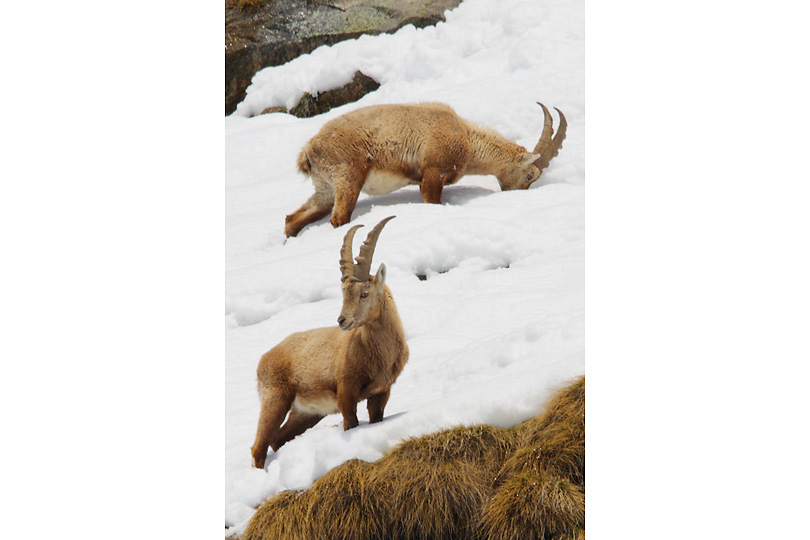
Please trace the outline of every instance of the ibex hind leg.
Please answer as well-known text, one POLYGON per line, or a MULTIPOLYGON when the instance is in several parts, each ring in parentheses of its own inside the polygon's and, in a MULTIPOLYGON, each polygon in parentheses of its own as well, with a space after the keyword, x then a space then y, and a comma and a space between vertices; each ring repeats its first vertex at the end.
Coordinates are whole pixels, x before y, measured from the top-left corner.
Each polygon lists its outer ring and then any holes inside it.
POLYGON ((276 436, 276 440, 270 444, 275 452, 282 446, 318 423, 325 416, 307 413, 299 410, 293 407, 287 420, 281 428, 276 436))
POLYGON ((339 227, 349 222, 361 190, 366 178, 368 171, 345 166, 332 175, 335 195, 335 200, 330 221, 333 227, 339 227))
POLYGON ((261 399, 261 408, 255 441, 251 449, 254 468, 264 468, 269 445, 277 439, 280 426, 292 404, 293 396, 284 396, 281 392, 271 389, 267 389, 262 392, 261 399))
POLYGON ((319 178, 313 176, 313 184, 315 185, 316 191, 307 202, 294 212, 286 216, 285 225, 285 235, 288 237, 296 236, 304 227, 329 215, 332 211, 334 200, 334 193, 329 185, 319 178))

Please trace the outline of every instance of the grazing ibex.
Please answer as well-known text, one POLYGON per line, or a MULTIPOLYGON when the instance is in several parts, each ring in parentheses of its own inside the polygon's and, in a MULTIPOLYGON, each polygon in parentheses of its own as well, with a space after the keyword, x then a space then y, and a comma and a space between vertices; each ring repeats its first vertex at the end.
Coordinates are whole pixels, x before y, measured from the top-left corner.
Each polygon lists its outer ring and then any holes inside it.
POLYGON ((567 121, 558 108, 560 123, 557 133, 553 138, 552 118, 547 108, 539 103, 544 113, 544 126, 541 137, 532 153, 489 128, 476 125, 461 118, 446 104, 424 103, 413 105, 379 105, 361 108, 329 121, 302 149, 298 158, 298 170, 311 177, 316 191, 309 200, 286 218, 285 233, 287 237, 295 236, 307 225, 331 213, 331 225, 337 227, 349 222, 360 191, 373 195, 385 194, 410 184, 419 184, 423 201, 430 203, 441 203, 442 187, 453 184, 466 174, 496 175, 502 190, 526 189, 539 178, 543 170, 558 153, 566 134, 567 121))
POLYGON ((262 356, 257 371, 261 409, 255 442, 251 449, 254 467, 264 468, 269 445, 276 451, 282 445, 316 424, 326 415, 338 412, 342 414, 344 431, 358 426, 356 411, 358 402, 366 399, 370 423, 380 422, 393 385, 408 359, 409 353, 403 328, 391 292, 385 284, 386 268, 382 263, 375 275, 369 275, 372 257, 380 231, 392 216, 384 219, 374 227, 361 247, 355 264, 352 260, 352 241, 359 224, 351 228, 344 237, 340 260, 343 303, 337 327, 320 328, 292 334, 262 356), (289 418, 280 426, 289 410, 289 418))

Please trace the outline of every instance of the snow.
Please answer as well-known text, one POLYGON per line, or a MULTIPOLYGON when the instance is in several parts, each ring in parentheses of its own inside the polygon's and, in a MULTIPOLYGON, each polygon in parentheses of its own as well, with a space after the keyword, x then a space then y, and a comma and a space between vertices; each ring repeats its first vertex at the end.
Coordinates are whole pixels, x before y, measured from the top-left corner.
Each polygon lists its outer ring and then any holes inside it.
POLYGON ((404 439, 461 424, 514 425, 537 414, 553 391, 585 371, 584 1, 467 0, 447 15, 447 22, 428 29, 403 28, 394 35, 368 36, 316 50, 285 65, 258 72, 245 100, 225 122, 225 290, 225 422, 225 501, 226 535, 243 532, 257 505, 280 490, 305 488, 332 468, 352 458, 375 461, 404 439), (371 227, 386 216, 397 215, 381 233, 371 271, 386 263, 387 278, 406 331, 411 358, 392 390, 383 423, 370 426, 364 404, 357 408, 361 426, 343 433, 340 415, 332 415, 269 457, 266 470, 252 469, 250 453, 259 413, 255 371, 260 356, 292 332, 334 325, 341 306, 338 251, 349 225, 334 230, 326 219, 306 227, 298 237, 283 241, 284 216, 302 204, 314 189, 294 168, 299 148, 329 119, 359 107, 380 103, 428 101, 445 101, 464 117, 492 128, 532 149, 542 128, 542 112, 536 101, 562 109, 570 125, 560 154, 530 191, 501 192, 494 176, 469 176, 444 191, 442 205, 423 204, 416 186, 382 196, 361 195, 350 224, 365 224, 355 239, 355 250, 371 227), (282 114, 253 116, 268 106, 293 106, 301 92, 325 90, 349 80, 358 69, 380 81, 381 87, 359 101, 306 120, 282 114))

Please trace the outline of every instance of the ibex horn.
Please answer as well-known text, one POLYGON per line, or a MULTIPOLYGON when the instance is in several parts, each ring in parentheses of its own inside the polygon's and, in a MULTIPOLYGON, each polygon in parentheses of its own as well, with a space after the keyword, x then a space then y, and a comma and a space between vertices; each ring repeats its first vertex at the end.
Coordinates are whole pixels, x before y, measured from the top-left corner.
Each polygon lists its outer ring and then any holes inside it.
POLYGON ((375 249, 378 237, 385 224, 396 216, 389 216, 378 223, 369 233, 365 241, 360 248, 359 253, 356 259, 357 264, 354 267, 354 278, 360 281, 368 281, 373 254, 375 249))
POLYGON ((355 266, 353 261, 352 246, 353 239, 357 229, 364 226, 361 224, 354 226, 346 233, 340 253, 340 266, 342 275, 341 278, 341 282, 352 277, 354 274, 354 270, 355 266))
POLYGON ((552 138, 553 131, 552 124, 552 118, 548 109, 543 104, 538 102, 544 113, 544 128, 541 137, 534 150, 533 154, 542 154, 534 163, 541 171, 547 167, 552 159, 558 154, 566 135, 567 126, 567 122, 565 117, 559 109, 555 107, 560 117, 560 123, 556 135, 552 138))

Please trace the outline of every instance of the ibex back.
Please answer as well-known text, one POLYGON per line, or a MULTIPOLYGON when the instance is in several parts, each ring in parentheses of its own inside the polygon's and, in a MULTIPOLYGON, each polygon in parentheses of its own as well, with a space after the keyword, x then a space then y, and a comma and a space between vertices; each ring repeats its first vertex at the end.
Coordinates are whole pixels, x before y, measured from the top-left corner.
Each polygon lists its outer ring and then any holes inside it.
POLYGON ((358 402, 366 400, 371 423, 381 422, 391 388, 407 362, 409 354, 404 332, 391 292, 385 284, 386 268, 382 263, 375 275, 370 275, 371 261, 379 233, 392 216, 383 220, 374 227, 361 247, 355 264, 352 260, 352 240, 359 225, 352 227, 345 236, 340 258, 343 304, 337 327, 321 328, 293 334, 262 356, 257 371, 261 407, 255 442, 251 450, 255 467, 263 469, 269 445, 274 450, 316 424, 326 415, 338 412, 342 413, 344 431, 359 425, 356 412, 358 402), (289 410, 289 418, 281 425, 289 410))
POLYGON ((560 123, 557 133, 553 138, 552 118, 547 108, 539 103, 544 112, 544 126, 541 137, 532 153, 489 128, 478 126, 459 117, 449 106, 436 103, 425 103, 413 105, 378 105, 359 109, 329 121, 302 149, 298 158, 298 171, 310 176, 316 191, 307 202, 286 218, 285 233, 287 237, 295 236, 307 225, 331 214, 331 225, 337 227, 349 222, 360 192, 375 195, 385 194, 410 184, 419 184, 422 198, 427 203, 440 203, 443 186, 455 183, 466 174, 491 174, 496 176, 502 190, 526 189, 539 178, 543 170, 558 153, 566 134, 567 121, 558 108, 560 123))

